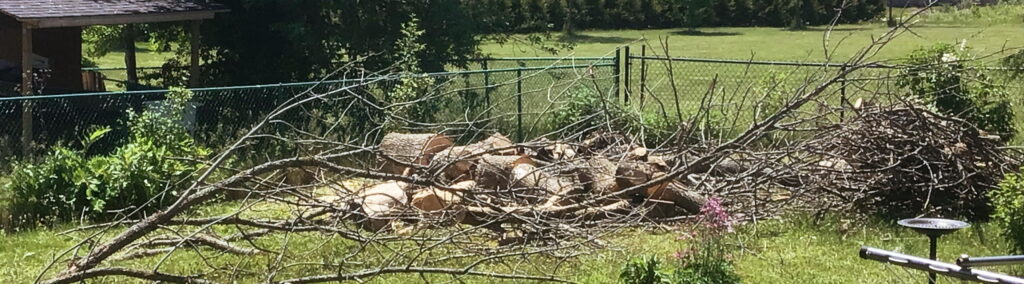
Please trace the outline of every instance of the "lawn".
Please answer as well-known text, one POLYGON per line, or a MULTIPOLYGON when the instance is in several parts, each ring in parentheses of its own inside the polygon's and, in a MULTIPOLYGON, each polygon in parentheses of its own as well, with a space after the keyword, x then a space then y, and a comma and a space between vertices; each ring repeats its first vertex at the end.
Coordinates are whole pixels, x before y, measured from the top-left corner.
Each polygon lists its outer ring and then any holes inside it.
MULTIPOLYGON (((824 61, 825 27, 814 27, 797 31, 778 28, 754 27, 729 27, 725 28, 703 28, 700 34, 688 34, 682 29, 585 31, 573 36, 559 36, 562 42, 574 42, 576 48, 557 54, 561 56, 610 56, 618 46, 631 45, 633 55, 639 55, 641 46, 645 43, 658 49, 655 54, 664 55, 658 40, 668 38, 669 55, 676 57, 794 61, 824 61)), ((985 26, 963 25, 923 25, 912 29, 918 36, 905 34, 881 51, 875 58, 881 60, 902 57, 915 49, 940 43, 954 44, 964 41, 979 55, 1002 51, 1006 47, 1024 47, 1024 23, 985 26)), ((888 30, 883 23, 868 23, 856 25, 842 25, 835 28, 828 39, 828 43, 837 58, 847 58, 868 44, 873 36, 881 35, 888 30)), ((485 44, 482 50, 496 57, 552 56, 552 54, 527 46, 511 44, 485 44)))
MULTIPOLYGON (((575 43, 575 49, 561 51, 557 56, 611 56, 616 48, 627 45, 632 46, 632 52, 639 56, 641 46, 646 44, 655 49, 648 52, 664 55, 660 41, 667 39, 668 55, 678 57, 795 61, 824 61, 826 45, 836 59, 844 59, 854 54, 869 43, 871 39, 888 31, 884 20, 866 23, 835 26, 828 35, 826 26, 816 26, 801 30, 793 30, 769 27, 733 27, 701 28, 697 33, 689 32, 682 28, 645 30, 597 30, 583 31, 571 36, 554 35, 556 40, 546 43, 575 43)), ((975 54, 999 53, 1008 48, 1024 48, 1024 5, 1003 5, 994 7, 981 7, 959 10, 937 8, 917 17, 910 27, 909 31, 880 51, 874 59, 881 60, 903 57, 915 49, 940 43, 958 44, 963 43, 972 48, 975 54)), ((483 45, 482 52, 497 57, 553 56, 551 54, 526 44, 508 44, 502 45, 492 43, 483 45)), ((910 11, 898 11, 896 15, 908 15, 910 11)))
MULTIPOLYGON (((923 273, 858 258, 858 248, 864 245, 922 256, 927 254, 927 239, 910 231, 886 222, 833 218, 817 222, 808 217, 796 216, 780 220, 764 221, 758 224, 743 224, 728 239, 738 271, 746 283, 919 283, 924 277, 923 273)), ((667 269, 673 265, 671 255, 684 244, 676 238, 680 232, 663 230, 653 231, 627 230, 610 237, 610 248, 558 265, 554 272, 570 280, 585 283, 614 283, 624 263, 632 258, 651 255, 661 257, 667 269)), ((0 283, 24 283, 33 281, 40 269, 54 256, 75 243, 85 232, 59 235, 60 228, 5 234, 0 240, 0 276, 0 283)), ((999 228, 991 224, 976 224, 972 228, 941 239, 939 257, 949 261, 964 253, 974 256, 1006 254, 1009 245, 998 235, 999 228)), ((243 271, 263 267, 276 258, 270 254, 250 257, 225 256, 209 252, 205 261, 188 251, 181 251, 162 267, 166 271, 184 273, 201 271, 206 261, 222 265, 239 264, 243 271)), ((292 246, 320 248, 303 255, 289 255, 289 261, 298 262, 305 260, 316 262, 343 254, 357 244, 341 241, 321 234, 295 233, 288 237, 292 246)), ((390 275, 366 280, 379 283, 419 282, 423 279, 416 275, 390 275)), ((132 261, 130 265, 145 268, 157 263, 161 257, 156 256, 132 261)), ((456 280, 449 276, 427 275, 428 279, 440 282, 456 280)), ((463 277, 464 281, 476 283, 494 282, 483 278, 463 277)), ((261 241, 272 247, 283 239, 271 238, 261 241)), ((206 209, 211 214, 227 207, 213 206, 206 209)), ((533 264, 543 264, 550 260, 538 256, 533 264)), ((313 273, 324 268, 310 267, 301 273, 313 273)), ((1019 272, 1021 267, 1008 267, 1002 271, 1019 272)), ((537 269, 550 272, 547 267, 540 265, 537 269)), ((214 280, 228 280, 222 275, 214 280)), ((939 283, 956 283, 947 280, 939 283)))

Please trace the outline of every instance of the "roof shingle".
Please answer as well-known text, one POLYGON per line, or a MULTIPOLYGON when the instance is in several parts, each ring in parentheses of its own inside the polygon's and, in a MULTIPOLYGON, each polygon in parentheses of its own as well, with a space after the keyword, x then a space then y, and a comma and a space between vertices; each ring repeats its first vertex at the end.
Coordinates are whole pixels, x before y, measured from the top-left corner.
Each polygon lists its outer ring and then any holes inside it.
POLYGON ((74 17, 112 16, 186 12, 209 11, 217 11, 226 9, 222 5, 202 0, 0 0, 0 11, 19 20, 74 17))

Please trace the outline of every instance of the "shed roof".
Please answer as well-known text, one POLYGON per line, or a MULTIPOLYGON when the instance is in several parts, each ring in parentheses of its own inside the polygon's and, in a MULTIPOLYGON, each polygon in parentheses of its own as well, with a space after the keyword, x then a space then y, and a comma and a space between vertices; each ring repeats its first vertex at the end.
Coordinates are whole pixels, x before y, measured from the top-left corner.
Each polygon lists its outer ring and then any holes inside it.
POLYGON ((143 23, 207 19, 212 18, 214 13, 228 11, 224 6, 210 1, 198 0, 0 0, 0 13, 7 15, 18 21, 42 28, 51 27, 143 23))

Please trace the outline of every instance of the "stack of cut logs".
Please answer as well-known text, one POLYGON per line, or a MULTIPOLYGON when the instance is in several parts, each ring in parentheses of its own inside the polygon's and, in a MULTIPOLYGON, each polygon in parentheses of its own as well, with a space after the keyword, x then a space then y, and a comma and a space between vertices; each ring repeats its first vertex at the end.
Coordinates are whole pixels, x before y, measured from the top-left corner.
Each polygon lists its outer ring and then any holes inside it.
POLYGON ((695 214, 705 202, 701 195, 687 190, 685 179, 678 180, 667 176, 673 170, 674 159, 651 154, 648 149, 628 143, 614 135, 596 135, 577 143, 541 140, 517 144, 498 133, 478 142, 463 146, 456 146, 451 138, 441 134, 409 134, 391 133, 383 138, 378 151, 379 171, 391 175, 429 181, 430 186, 402 182, 402 178, 378 183, 360 190, 355 201, 365 216, 361 221, 365 228, 375 231, 386 228, 394 220, 429 221, 434 224, 456 224, 487 225, 500 231, 500 224, 511 221, 516 214, 556 219, 582 219, 607 218, 611 215, 641 212, 646 217, 663 218, 695 214))

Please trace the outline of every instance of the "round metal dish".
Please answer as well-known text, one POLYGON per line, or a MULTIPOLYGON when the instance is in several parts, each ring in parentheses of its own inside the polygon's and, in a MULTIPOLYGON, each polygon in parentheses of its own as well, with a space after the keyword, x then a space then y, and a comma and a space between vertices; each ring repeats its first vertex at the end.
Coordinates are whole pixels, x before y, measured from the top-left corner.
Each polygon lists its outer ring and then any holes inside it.
POLYGON ((899 225, 910 228, 920 233, 930 236, 939 236, 954 232, 958 230, 970 227, 970 224, 961 221, 936 218, 913 218, 909 219, 905 219, 898 221, 899 225))

